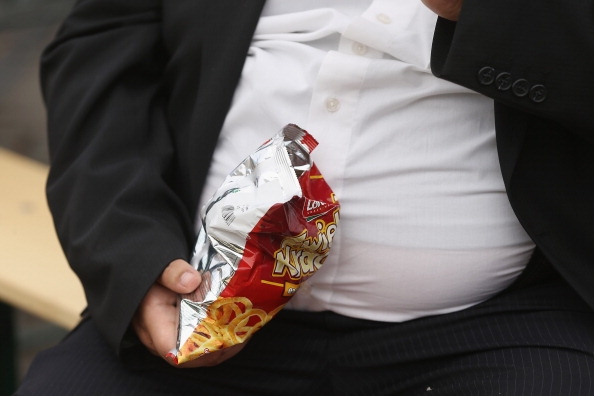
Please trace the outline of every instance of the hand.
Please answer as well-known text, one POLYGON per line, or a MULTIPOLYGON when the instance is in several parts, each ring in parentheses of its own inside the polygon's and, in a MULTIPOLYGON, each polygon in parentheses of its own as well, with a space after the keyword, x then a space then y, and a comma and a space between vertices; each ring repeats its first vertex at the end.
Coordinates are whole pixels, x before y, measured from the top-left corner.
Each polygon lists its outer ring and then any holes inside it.
POLYGON ((214 352, 178 366, 165 357, 176 345, 179 315, 178 294, 188 294, 194 292, 202 281, 200 273, 184 260, 178 259, 168 265, 158 280, 150 289, 142 301, 132 321, 132 326, 142 343, 154 354, 163 358, 169 363, 177 367, 195 367, 216 365, 233 356, 243 348, 244 344, 239 345, 219 351, 214 352))
POLYGON ((425 5, 439 16, 453 21, 457 21, 462 7, 463 0, 421 0, 425 5))

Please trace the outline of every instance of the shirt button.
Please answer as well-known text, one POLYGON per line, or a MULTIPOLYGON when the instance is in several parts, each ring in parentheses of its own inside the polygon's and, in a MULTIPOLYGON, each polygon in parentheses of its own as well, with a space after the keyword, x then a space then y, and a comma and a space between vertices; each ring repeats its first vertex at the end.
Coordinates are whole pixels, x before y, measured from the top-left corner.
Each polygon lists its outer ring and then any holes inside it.
POLYGON ((355 54, 363 56, 364 55, 368 52, 368 48, 366 45, 356 42, 355 41, 352 45, 352 50, 355 54))
POLYGON ((326 99, 325 104, 327 111, 331 112, 335 112, 339 110, 340 108, 340 102, 338 99, 331 97, 326 99))
POLYGON ((384 24, 390 24, 392 21, 392 19, 387 15, 383 13, 380 13, 376 15, 376 17, 378 21, 384 24))

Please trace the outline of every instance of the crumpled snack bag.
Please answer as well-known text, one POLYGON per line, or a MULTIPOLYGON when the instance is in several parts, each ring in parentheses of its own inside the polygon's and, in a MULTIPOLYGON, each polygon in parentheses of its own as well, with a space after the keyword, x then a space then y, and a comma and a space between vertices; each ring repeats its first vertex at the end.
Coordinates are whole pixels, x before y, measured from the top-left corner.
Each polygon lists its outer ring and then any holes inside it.
POLYGON ((181 296, 177 347, 170 355, 177 365, 197 358, 203 355, 244 342, 276 315, 296 292, 302 283, 320 269, 329 253, 339 220, 339 204, 330 188, 310 157, 311 153, 318 143, 308 132, 290 123, 238 165, 228 176, 201 212, 202 223, 191 264, 202 273, 203 281, 195 294, 181 296))

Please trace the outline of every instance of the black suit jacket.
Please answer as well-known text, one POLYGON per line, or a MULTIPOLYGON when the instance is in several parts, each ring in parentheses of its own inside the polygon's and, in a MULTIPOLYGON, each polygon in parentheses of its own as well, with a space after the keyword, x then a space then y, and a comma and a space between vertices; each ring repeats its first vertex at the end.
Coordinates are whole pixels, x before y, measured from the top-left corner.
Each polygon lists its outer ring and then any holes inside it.
MULTIPOLYGON (((80 0, 42 57, 42 88, 47 105, 51 169, 46 190, 58 234, 70 264, 82 281, 88 301, 88 311, 116 351, 126 346, 122 340, 140 300, 167 264, 177 258, 188 259, 195 237, 192 224, 201 190, 222 123, 231 101, 264 0, 170 0, 80 0)), ((519 219, 545 256, 590 304, 594 307, 594 107, 594 40, 593 1, 571 2, 532 0, 466 0, 459 23, 438 20, 432 55, 434 74, 494 98, 498 147, 503 175, 510 201, 519 219)))

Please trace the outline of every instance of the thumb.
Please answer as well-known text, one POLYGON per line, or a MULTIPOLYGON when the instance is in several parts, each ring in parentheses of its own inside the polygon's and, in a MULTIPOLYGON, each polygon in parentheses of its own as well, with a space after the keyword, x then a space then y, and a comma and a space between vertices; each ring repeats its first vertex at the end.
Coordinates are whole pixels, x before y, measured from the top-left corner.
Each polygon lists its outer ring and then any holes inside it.
POLYGON ((185 294, 193 292, 201 282, 202 279, 200 273, 184 260, 180 259, 176 259, 167 266, 159 279, 159 283, 165 287, 179 294, 185 294))

